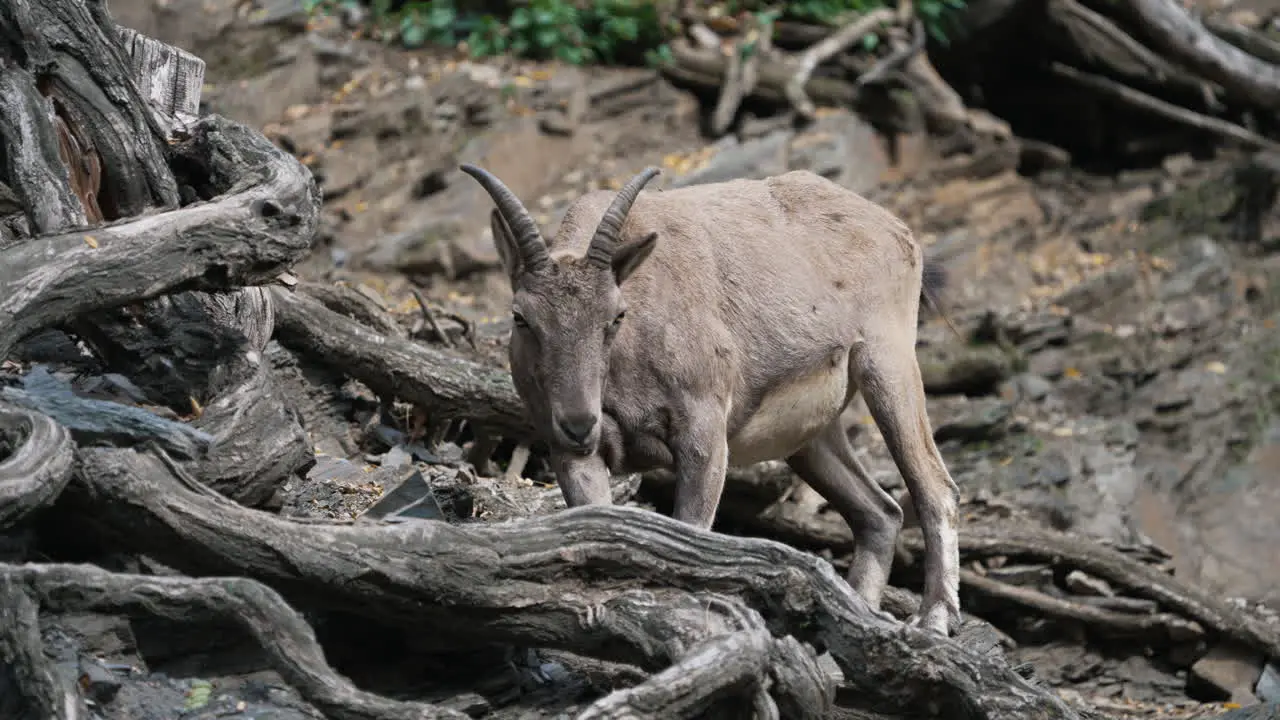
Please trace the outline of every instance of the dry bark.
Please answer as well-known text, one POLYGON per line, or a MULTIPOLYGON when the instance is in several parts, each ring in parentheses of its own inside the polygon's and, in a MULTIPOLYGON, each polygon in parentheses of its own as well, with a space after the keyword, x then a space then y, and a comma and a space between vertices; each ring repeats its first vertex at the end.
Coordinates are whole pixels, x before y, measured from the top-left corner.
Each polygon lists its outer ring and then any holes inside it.
POLYGON ((507 372, 475 362, 462 356, 420 344, 404 338, 384 336, 353 320, 329 309, 315 299, 279 288, 271 288, 276 315, 277 337, 282 344, 339 369, 369 386, 374 392, 387 397, 398 397, 421 407, 435 418, 464 418, 478 428, 511 437, 530 438, 532 427, 507 372))
MULTIPOLYGON (((1083 570, 1133 594, 1156 601, 1163 613, 1143 617, 1091 607, 1084 603, 1052 597, 1037 591, 1025 591, 967 571, 962 573, 962 586, 970 591, 1019 605, 1047 616, 1090 623, 1120 633, 1141 636, 1164 643, 1186 641, 1206 631, 1226 636, 1275 657, 1280 657, 1280 629, 1245 611, 1234 607, 1123 552, 1070 534, 1027 529, 999 530, 984 528, 962 528, 959 539, 963 561, 1000 555, 1083 570)), ((718 519, 755 533, 801 547, 846 552, 853 549, 853 537, 845 521, 834 513, 817 513, 786 500, 795 478, 785 464, 776 462, 729 471, 718 519)), ((645 473, 641 494, 665 503, 672 490, 672 476, 667 472, 645 473)), ((901 550, 918 555, 923 552, 923 539, 917 528, 906 528, 900 539, 901 550)))
POLYGON ((255 132, 214 115, 201 120, 189 141, 177 151, 188 158, 204 157, 214 178, 227 181, 217 186, 212 201, 99 228, 41 236, 0 252, 0 356, 4 356, 16 341, 36 330, 68 322, 85 313, 193 288, 216 290, 267 282, 308 252, 318 216, 319 195, 311 175, 298 162, 255 132))
POLYGON ((52 504, 61 493, 71 477, 74 449, 68 431, 47 416, 0 402, 0 532, 13 527, 32 512, 52 504))
MULTIPOLYGON (((200 59, 114 25, 101 2, 19 0, 0 10, 0 84, 9 89, 0 103, 0 136, 6 160, 3 179, 22 203, 33 236, 0 248, 0 358, 31 332, 50 327, 71 328, 109 367, 126 373, 154 403, 197 417, 191 426, 203 432, 198 452, 179 452, 184 464, 220 491, 251 505, 268 499, 284 479, 311 461, 311 446, 290 403, 275 392, 263 351, 273 332, 272 304, 259 285, 273 280, 310 250, 319 216, 320 195, 312 176, 297 160, 252 130, 213 115, 188 123, 198 104, 200 59)), ((25 397, 59 416, 79 439, 127 430, 128 414, 47 393, 25 397)))
POLYGON ((657 669, 685 655, 671 652, 672 638, 688 646, 706 636, 706 600, 687 605, 698 610, 691 618, 673 610, 681 593, 666 588, 711 588, 734 595, 779 627, 828 649, 868 709, 924 713, 930 701, 956 707, 959 717, 1073 717, 1070 710, 999 663, 967 652, 955 644, 882 619, 865 606, 826 562, 780 544, 698 531, 657 513, 622 507, 579 508, 547 517, 492 525, 452 526, 433 521, 386 527, 299 525, 181 486, 158 460, 129 450, 82 450, 78 472, 99 521, 116 536, 182 571, 250 576, 318 602, 436 632, 440 643, 506 642, 558 648, 657 669), (672 598, 656 604, 643 601, 655 592, 672 598))

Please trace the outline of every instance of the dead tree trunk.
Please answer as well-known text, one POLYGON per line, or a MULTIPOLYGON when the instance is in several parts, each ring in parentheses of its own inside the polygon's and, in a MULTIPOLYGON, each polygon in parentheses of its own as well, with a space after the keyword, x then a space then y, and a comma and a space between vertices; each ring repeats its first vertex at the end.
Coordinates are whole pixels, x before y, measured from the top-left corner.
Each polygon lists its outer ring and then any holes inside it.
POLYGON ((0 358, 34 330, 67 328, 89 344, 107 365, 127 373, 153 402, 194 418, 193 425, 213 438, 201 456, 187 460, 211 486, 251 505, 270 498, 278 484, 311 460, 311 446, 287 401, 274 393, 263 353, 273 331, 272 306, 260 284, 269 282, 309 250, 318 216, 320 194, 307 170, 256 132, 214 116, 187 125, 197 111, 203 64, 195 57, 114 25, 100 0, 15 1, 0 12, 0 138, 7 163, 0 178, 22 202, 28 235, 0 251, 0 358))

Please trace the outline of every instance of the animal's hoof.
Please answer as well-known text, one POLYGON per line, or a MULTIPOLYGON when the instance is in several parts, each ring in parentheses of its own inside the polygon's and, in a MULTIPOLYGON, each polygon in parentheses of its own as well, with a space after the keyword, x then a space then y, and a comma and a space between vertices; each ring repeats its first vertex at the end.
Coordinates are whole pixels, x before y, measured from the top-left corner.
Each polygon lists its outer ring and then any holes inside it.
POLYGON ((930 604, 922 604, 917 613, 908 618, 907 624, 946 637, 950 637, 960 625, 960 616, 958 611, 954 611, 942 602, 930 604))
POLYGON ((887 611, 882 609, 874 609, 873 612, 879 619, 898 625, 900 621, 896 617, 887 611))

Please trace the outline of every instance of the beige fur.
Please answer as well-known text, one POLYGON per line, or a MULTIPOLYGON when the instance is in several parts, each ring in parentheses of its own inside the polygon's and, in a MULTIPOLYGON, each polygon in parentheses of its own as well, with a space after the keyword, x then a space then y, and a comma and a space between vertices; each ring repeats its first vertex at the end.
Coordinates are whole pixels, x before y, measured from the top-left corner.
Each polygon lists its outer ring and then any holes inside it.
POLYGON ((857 543, 848 581, 874 607, 879 607, 903 514, 900 506, 872 480, 854 457, 843 412, 861 390, 910 491, 926 539, 924 601, 915 622, 945 635, 958 623, 957 490, 932 439, 914 347, 924 267, 922 251, 905 224, 885 209, 813 173, 798 171, 762 180, 739 180, 662 192, 639 191, 657 171, 644 172, 619 193, 591 192, 571 205, 554 240, 545 245, 523 207, 496 179, 477 169, 465 167, 495 197, 494 237, 514 287, 513 312, 520 321, 511 338, 511 364, 516 387, 550 446, 558 480, 569 505, 610 502, 609 475, 660 467, 672 468, 678 477, 674 517, 709 528, 722 493, 726 466, 782 457, 850 523, 857 543))

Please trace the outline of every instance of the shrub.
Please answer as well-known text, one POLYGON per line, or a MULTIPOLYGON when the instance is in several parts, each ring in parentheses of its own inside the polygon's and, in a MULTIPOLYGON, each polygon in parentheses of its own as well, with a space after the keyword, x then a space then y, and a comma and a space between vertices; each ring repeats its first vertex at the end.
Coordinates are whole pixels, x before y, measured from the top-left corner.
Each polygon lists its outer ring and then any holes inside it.
MULTIPOLYGON (((665 19, 674 3, 639 0, 532 0, 513 6, 507 3, 460 0, 369 0, 373 24, 381 38, 396 39, 407 47, 437 46, 464 47, 472 58, 503 54, 534 59, 555 59, 575 65, 591 63, 630 64, 643 60, 653 64, 669 59, 670 51, 665 40, 680 29, 665 19)), ((837 26, 851 17, 883 6, 882 0, 802 0, 798 2, 769 3, 750 0, 728 0, 720 5, 727 13, 753 12, 766 22, 779 18, 837 26)), ((965 0, 916 0, 915 10, 932 36, 945 43, 943 28, 949 10, 962 8, 965 0)), ((310 12, 331 12, 347 6, 366 4, 360 0, 305 0, 310 12)), ((864 39, 864 47, 874 49, 877 37, 873 34, 864 39)))

